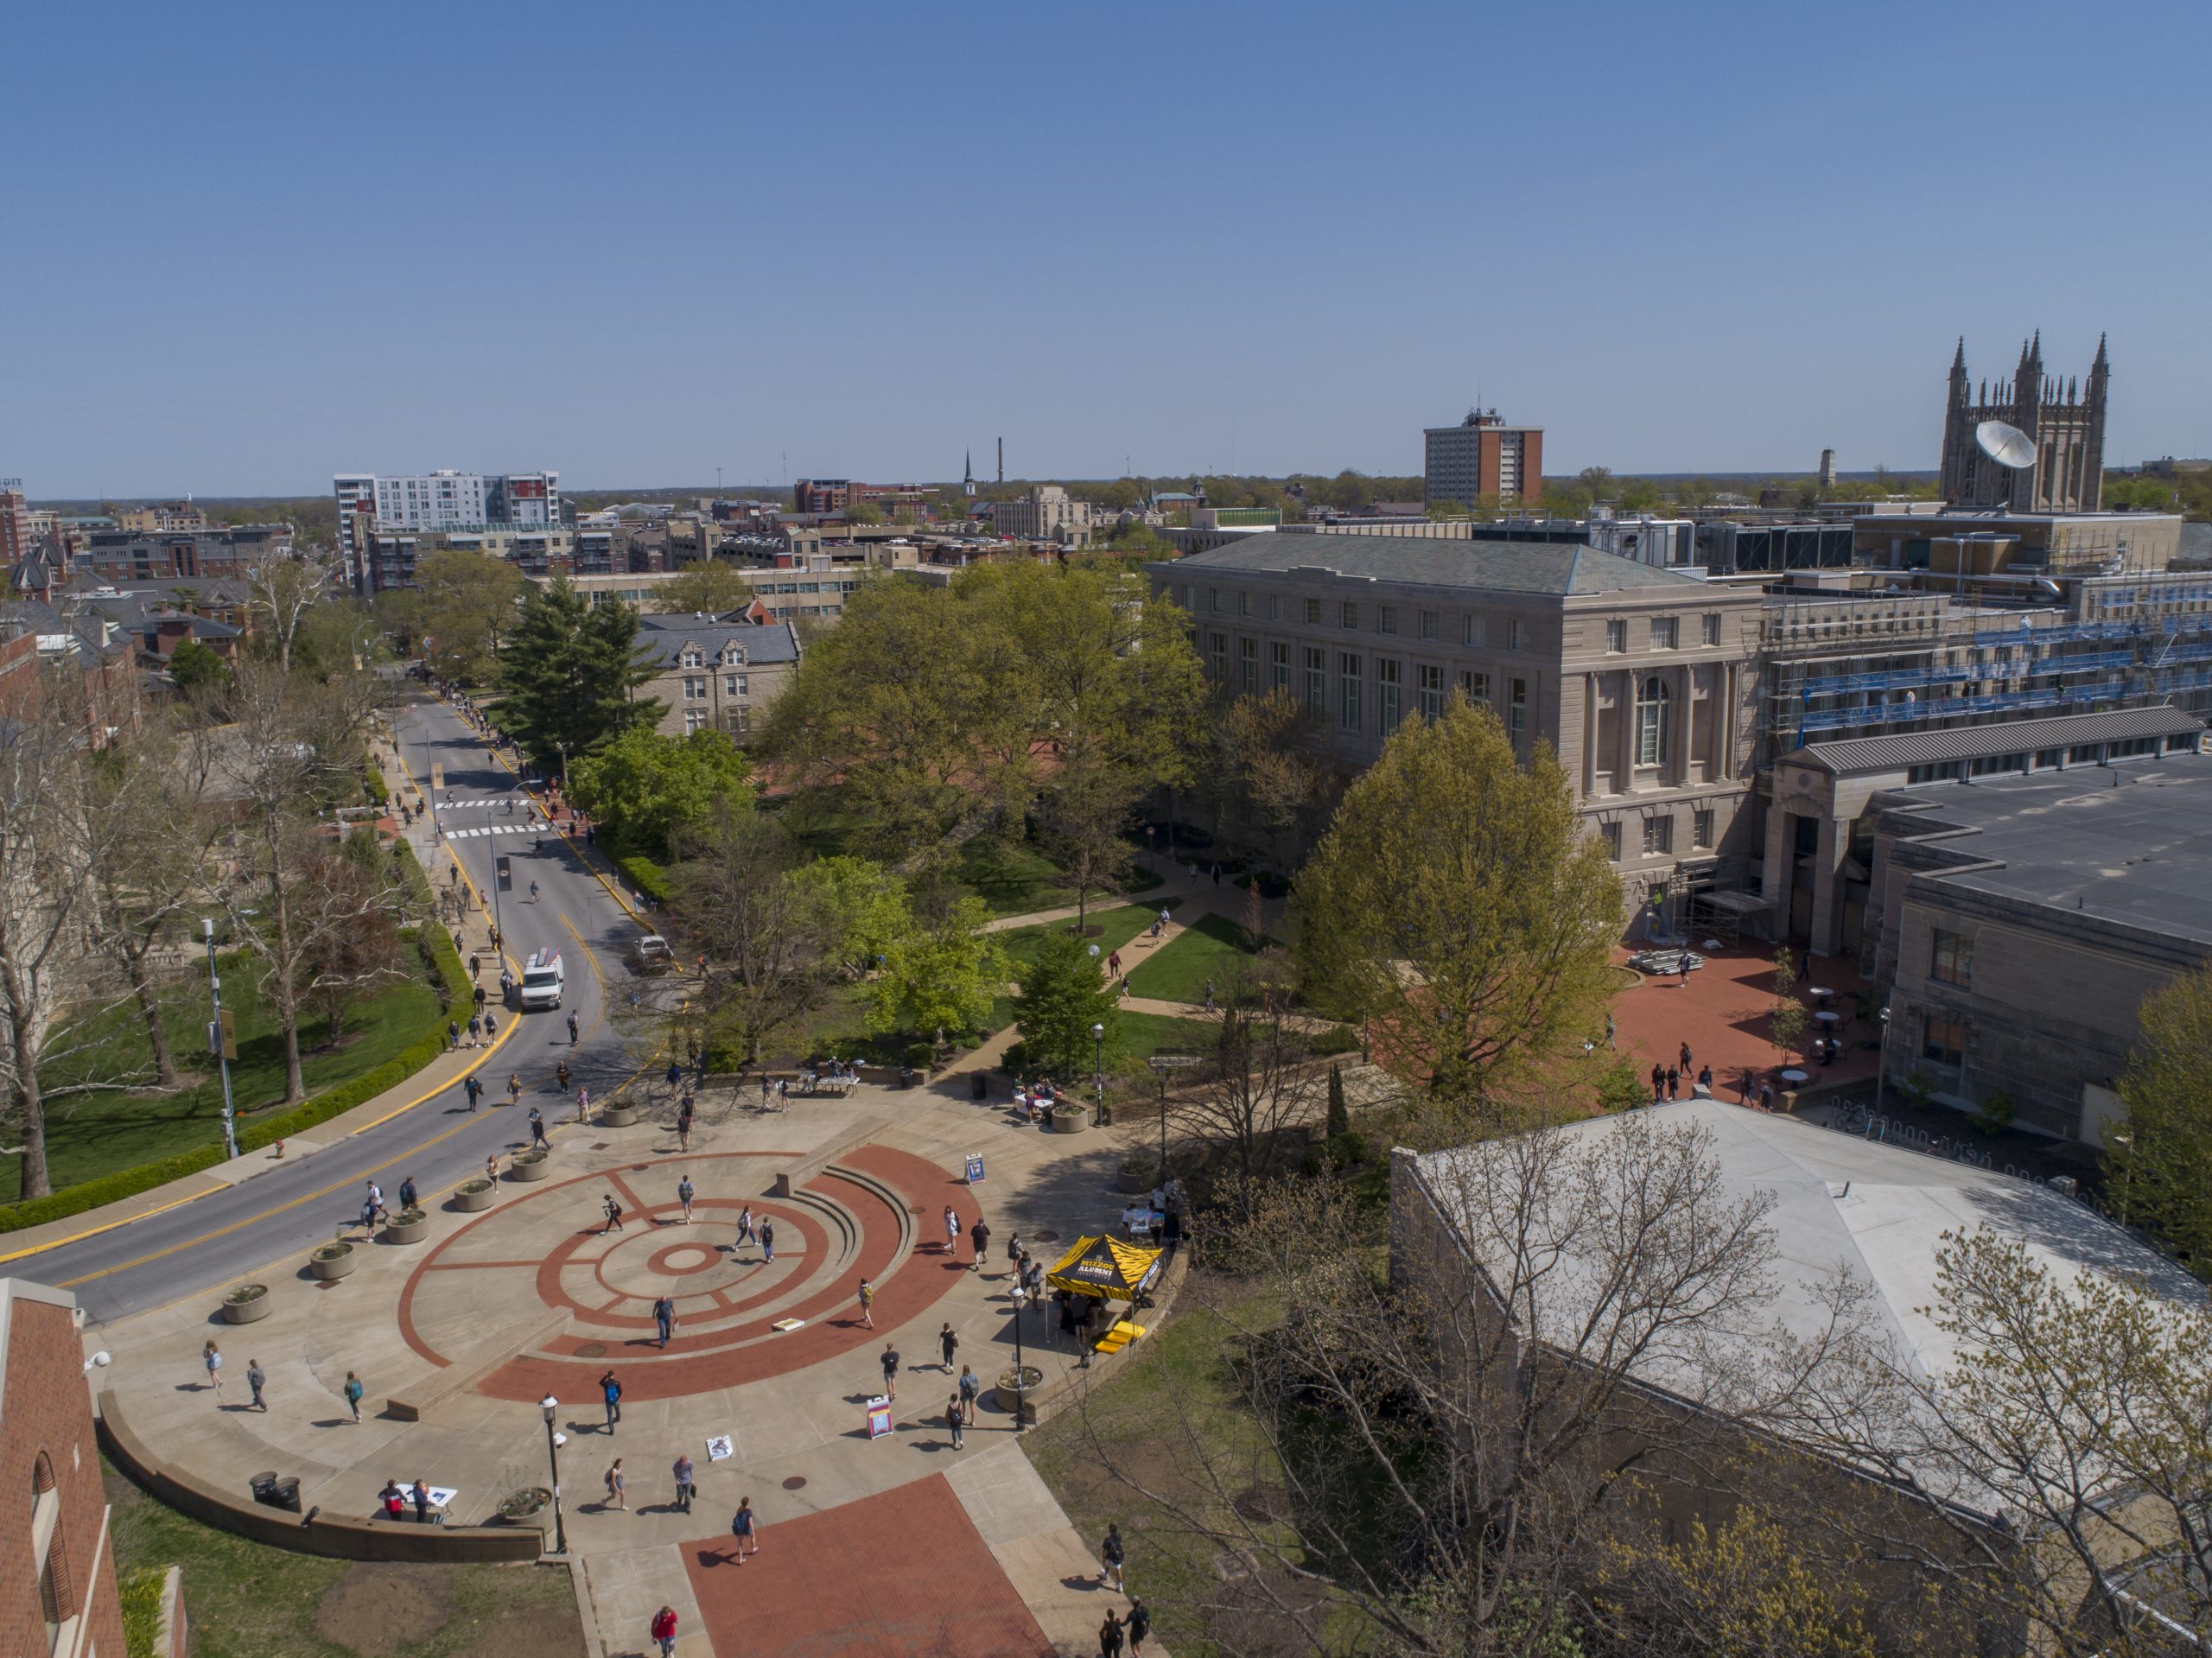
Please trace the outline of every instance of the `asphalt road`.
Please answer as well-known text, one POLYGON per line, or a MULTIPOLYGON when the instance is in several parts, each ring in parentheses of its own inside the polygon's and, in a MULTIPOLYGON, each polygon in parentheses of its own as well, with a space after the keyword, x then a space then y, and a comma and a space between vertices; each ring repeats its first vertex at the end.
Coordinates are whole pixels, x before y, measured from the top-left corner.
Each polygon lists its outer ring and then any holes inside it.
MULTIPOLYGON (((626 1012, 645 987, 623 964, 625 950, 639 929, 610 893, 554 835, 534 854, 530 832, 468 835, 464 831, 523 823, 530 807, 517 779, 448 708, 424 699, 395 715, 405 764, 428 794, 432 764, 443 767, 438 816, 470 880, 490 898, 495 855, 510 857, 513 889, 499 896, 502 937, 517 963, 543 947, 562 951, 566 984, 563 1010, 505 1013, 521 1026, 478 1075, 486 1089, 483 1108, 470 1115, 460 1078, 441 1094, 361 1134, 331 1143, 226 1190, 98 1235, 9 1263, 7 1272, 73 1290, 92 1324, 219 1288, 321 1242, 359 1218, 366 1179, 374 1177, 394 1207, 400 1179, 411 1175, 426 1197, 481 1171, 486 1156, 528 1144, 527 1108, 537 1104, 554 1134, 574 1115, 573 1094, 557 1091, 553 1069, 564 1057, 597 1101, 648 1056, 625 1045, 639 1035, 637 1026, 609 1018, 609 1001, 626 1012), (524 1083, 522 1106, 506 1106, 505 1089, 511 1071, 524 1083), (572 1009, 579 1018, 580 1040, 571 1050, 564 1020, 572 1009), (533 880, 541 889, 536 903, 527 894, 533 880)), ((429 872, 441 887, 448 878, 442 854, 429 872)), ((486 958, 483 981, 496 993, 497 966, 486 958)))

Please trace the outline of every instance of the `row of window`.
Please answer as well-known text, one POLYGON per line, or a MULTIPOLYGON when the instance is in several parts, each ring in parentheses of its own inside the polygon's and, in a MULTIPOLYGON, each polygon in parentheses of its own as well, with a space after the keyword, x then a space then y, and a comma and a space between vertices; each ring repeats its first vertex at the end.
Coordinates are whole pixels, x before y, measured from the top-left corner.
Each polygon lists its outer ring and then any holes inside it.
MULTIPOLYGON (((1651 618, 1649 621, 1648 646, 1653 650, 1674 650, 1681 647, 1681 618, 1670 616, 1651 618)), ((1630 624, 1628 619, 1611 619, 1606 624, 1606 650, 1611 654, 1624 654, 1630 649, 1630 624)), ((1699 643, 1707 647, 1718 647, 1721 643, 1721 616, 1716 613, 1706 613, 1699 618, 1699 643)))
POLYGON ((2162 739, 2153 736, 2035 751, 1923 764, 1908 768, 1908 785, 1992 775, 2009 775, 2155 755, 2163 753, 2188 753, 2196 742, 2192 734, 2173 734, 2162 739))
MULTIPOLYGON (((749 731, 750 712, 748 708, 724 709, 720 717, 719 728, 732 734, 741 734, 749 731)), ((709 710, 698 708, 685 709, 683 719, 684 732, 689 734, 716 727, 715 718, 709 710)))
MULTIPOLYGON (((1675 813, 1662 810, 1643 814, 1640 821, 1641 851, 1643 856, 1670 854, 1675 850, 1675 813)), ((1715 813, 1710 806, 1693 809, 1691 844, 1694 850, 1710 850, 1714 847, 1715 813)), ((1615 821, 1602 823, 1600 831, 1612 861, 1621 861, 1624 850, 1624 830, 1621 823, 1615 821)))
MULTIPOLYGON (((1293 646, 1286 641, 1268 641, 1264 689, 1299 694, 1308 708, 1325 719, 1331 708, 1329 651, 1318 646, 1300 647, 1299 677, 1294 683, 1293 646)), ((1357 652, 1336 652, 1334 711, 1338 728, 1353 734, 1366 730, 1366 659, 1357 652)), ((1387 737, 1397 729, 1408 709, 1405 664, 1395 658, 1376 657, 1373 663, 1375 720, 1378 734, 1387 737)), ((1432 721, 1442 716, 1447 691, 1444 668, 1435 664, 1414 664, 1413 709, 1432 721)), ((1507 680, 1503 713, 1509 736, 1517 749, 1524 747, 1529 702, 1529 680, 1516 677, 1507 680)), ((1259 695, 1263 688, 1259 639, 1245 637, 1238 638, 1235 689, 1242 695, 1259 695)), ((1209 670, 1217 683, 1230 684, 1229 635, 1212 631, 1205 636, 1209 670)), ((1491 676, 1484 670, 1461 670, 1456 688, 1478 704, 1491 704, 1491 676)))
MULTIPOLYGON (((1440 641, 1444 629, 1442 613, 1427 607, 1407 611, 1394 604, 1381 604, 1364 610, 1357 600, 1338 600, 1333 610, 1337 626, 1344 631, 1359 631, 1364 617, 1371 617, 1376 632, 1390 636, 1402 635, 1409 623, 1415 638, 1425 642, 1440 641)), ((1527 631, 1519 617, 1485 617, 1483 613, 1466 613, 1461 619, 1459 641, 1466 645, 1517 651, 1525 648, 1527 631)), ((1257 594, 1242 589, 1233 594, 1236 615, 1281 622, 1285 618, 1284 595, 1278 593, 1257 594)), ((1328 605, 1320 598, 1292 599, 1293 614, 1308 626, 1324 626, 1328 605)), ((1217 615, 1224 611, 1222 590, 1209 586, 1199 595, 1205 613, 1217 615)), ((1186 584, 1178 588, 1176 598, 1186 611, 1192 610, 1193 589, 1186 584)))
MULTIPOLYGON (((710 696, 711 676, 685 676, 683 681, 683 695, 685 701, 704 701, 710 696)), ((724 695, 732 697, 742 697, 749 695, 749 676, 741 674, 728 674, 724 676, 724 695)))

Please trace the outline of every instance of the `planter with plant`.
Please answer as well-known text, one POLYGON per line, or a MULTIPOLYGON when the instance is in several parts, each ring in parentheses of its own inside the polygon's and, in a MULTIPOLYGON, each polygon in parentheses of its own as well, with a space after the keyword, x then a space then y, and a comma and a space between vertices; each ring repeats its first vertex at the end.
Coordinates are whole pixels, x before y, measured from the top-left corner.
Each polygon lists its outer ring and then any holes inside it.
POLYGON ((1033 1397, 1043 1383, 1044 1372, 1037 1367, 1024 1365, 1019 1372, 1010 1366, 1000 1373, 995 1392, 995 1402, 1007 1412, 1022 1411, 1025 1421, 1035 1421, 1033 1397))
POLYGON ((358 1264, 352 1244, 343 1242, 334 1242, 320 1246, 312 1252, 309 1264, 312 1274, 318 1279, 333 1280, 349 1274, 358 1264))
POLYGON ((511 1160, 510 1168, 511 1178, 518 1181, 528 1182, 543 1180, 551 1172, 546 1151, 533 1149, 516 1153, 511 1160))
POLYGON ((504 1523, 524 1524, 531 1522, 552 1506, 552 1493, 549 1488, 533 1486, 521 1489, 511 1493, 500 1502, 496 1511, 499 1520, 504 1523))
POLYGON ((421 1208, 407 1208, 393 1213, 386 1223, 384 1236, 387 1242, 397 1244, 408 1244, 420 1242, 427 1234, 427 1215, 421 1208))
POLYGON ((607 1127, 618 1127, 631 1126, 639 1120, 639 1109, 633 1102, 625 1102, 607 1106, 599 1113, 601 1123, 607 1127))
POLYGON ((456 1190, 453 1201, 453 1208, 461 1211, 475 1211, 488 1209, 493 1204, 495 1195, 495 1188, 492 1180, 478 1178, 463 1182, 456 1190))
POLYGON ((1090 1127, 1092 1109, 1089 1104, 1061 1102, 1050 1107, 1046 1117, 1047 1125, 1051 1132, 1063 1134, 1079 1133, 1090 1127))
POLYGON ((243 1324, 256 1321, 267 1316, 272 1305, 267 1286, 259 1284, 246 1284, 236 1287, 227 1293, 222 1305, 223 1317, 232 1324, 243 1324))

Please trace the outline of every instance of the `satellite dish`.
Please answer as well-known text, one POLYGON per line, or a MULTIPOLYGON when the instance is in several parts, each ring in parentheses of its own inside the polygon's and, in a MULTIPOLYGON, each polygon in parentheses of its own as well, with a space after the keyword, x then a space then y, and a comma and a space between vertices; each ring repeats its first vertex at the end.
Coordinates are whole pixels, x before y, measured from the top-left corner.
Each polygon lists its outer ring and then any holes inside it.
POLYGON ((1976 440, 1980 448, 2001 466, 2012 470, 2024 469, 2035 464, 2036 454, 2034 441, 2018 428, 2002 421, 1990 420, 1980 422, 1976 429, 1976 440))

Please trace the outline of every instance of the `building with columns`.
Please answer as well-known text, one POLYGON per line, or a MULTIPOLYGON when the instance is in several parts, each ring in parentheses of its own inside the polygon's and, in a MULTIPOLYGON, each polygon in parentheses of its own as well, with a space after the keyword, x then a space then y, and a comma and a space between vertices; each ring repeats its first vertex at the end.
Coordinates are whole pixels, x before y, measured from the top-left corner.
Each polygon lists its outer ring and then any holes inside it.
POLYGON ((1632 901, 1663 883, 1676 892, 1738 886, 1750 848, 1746 803, 1757 708, 1752 663, 1763 600, 1757 590, 1727 588, 1585 546, 1416 537, 1354 537, 1287 530, 1249 537, 1179 560, 1148 564, 1152 582, 1188 611, 1208 676, 1239 694, 1287 689, 1320 715, 1328 749, 1351 773, 1366 766, 1405 719, 1435 715, 1455 690, 1494 709, 1524 757, 1545 742, 1565 765, 1586 823, 1607 845, 1632 901))

